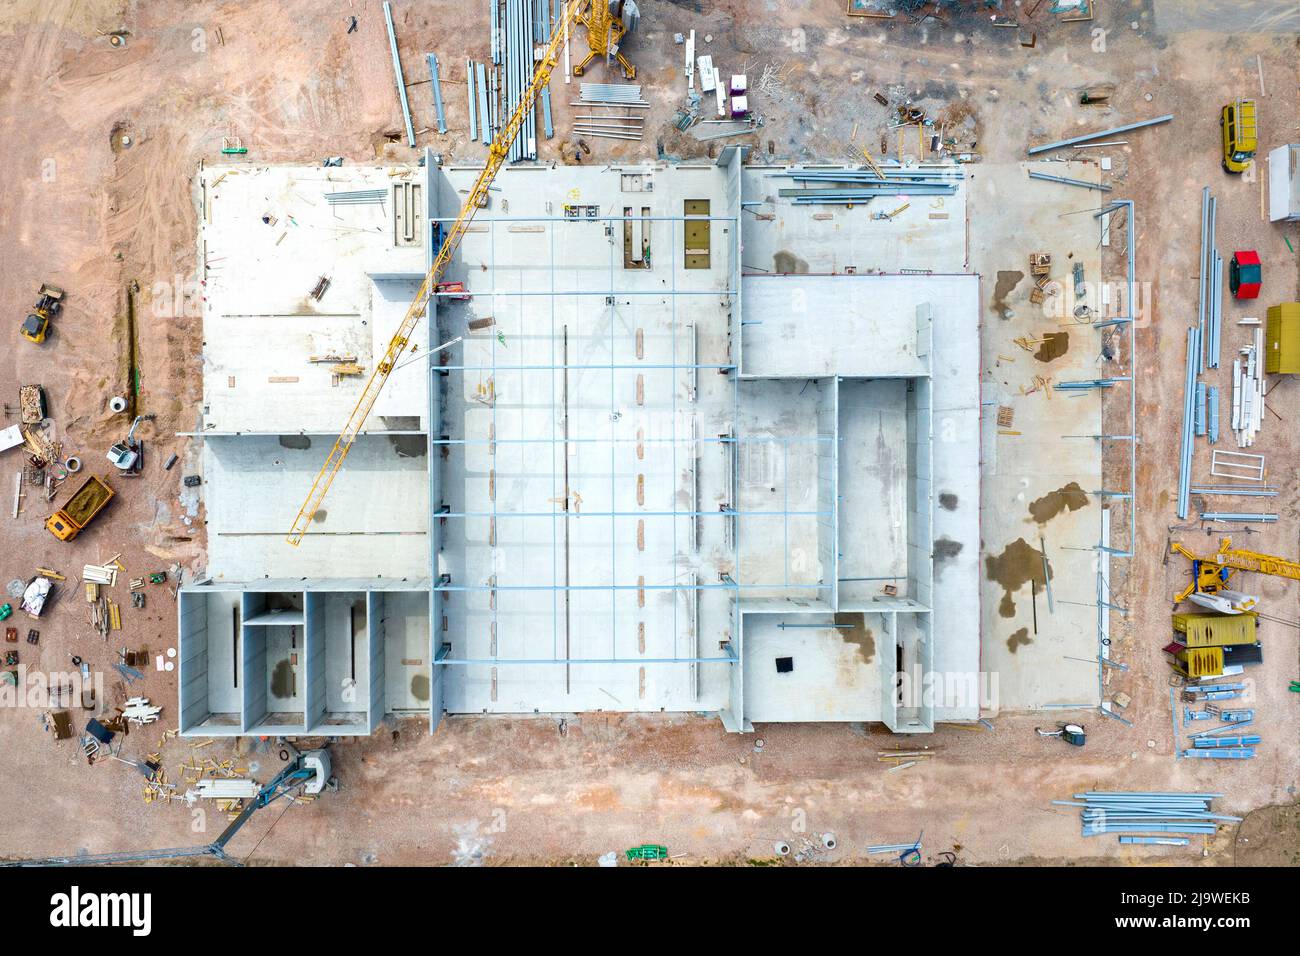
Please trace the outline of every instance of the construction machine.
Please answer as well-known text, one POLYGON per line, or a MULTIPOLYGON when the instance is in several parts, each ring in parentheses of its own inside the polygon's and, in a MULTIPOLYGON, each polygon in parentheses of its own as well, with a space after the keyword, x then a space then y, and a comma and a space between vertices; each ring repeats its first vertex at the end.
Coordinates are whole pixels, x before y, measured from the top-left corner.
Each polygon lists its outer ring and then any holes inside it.
POLYGON ((126 437, 122 440, 113 444, 106 454, 107 459, 120 471, 128 475, 139 475, 143 466, 143 442, 135 439, 136 430, 141 423, 154 416, 136 416, 126 437))
POLYGON ((639 14, 635 3, 630 0, 590 0, 585 12, 577 14, 576 20, 586 27, 589 50, 585 58, 574 66, 572 71, 575 76, 583 76, 588 64, 600 56, 607 64, 612 57, 619 63, 627 80, 635 79, 636 70, 619 49, 624 36, 634 28, 639 19, 639 14))
POLYGON ((20 328, 23 337, 37 344, 43 343, 47 337, 50 321, 61 309, 64 290, 48 284, 42 284, 38 294, 38 299, 31 313, 27 315, 20 328))
POLYGON ((1253 596, 1226 587, 1238 571, 1248 571, 1296 580, 1300 580, 1300 563, 1274 556, 1232 547, 1231 539, 1226 537, 1221 540, 1219 551, 1210 557, 1199 557, 1177 542, 1171 542, 1170 551, 1184 556, 1192 562, 1193 582, 1174 596, 1175 605, 1187 600, 1220 613, 1239 614, 1251 611, 1259 601, 1253 596))
MULTIPOLYGON (((510 148, 556 66, 571 24, 589 22, 580 15, 585 0, 570 0, 564 6, 547 44, 538 56, 532 81, 522 95, 514 111, 490 144, 486 164, 471 188, 455 221, 445 228, 440 247, 416 295, 383 354, 379 356, 355 406, 320 470, 287 535, 288 544, 300 545, 398 360, 405 350, 418 323, 423 319, 430 296, 437 288, 457 249, 479 209, 488 207, 490 186, 508 158, 510 148)), ((597 23, 596 32, 588 23, 589 45, 595 50, 601 42, 600 10, 608 0, 595 0, 592 20, 597 23)), ((616 26, 611 20, 605 34, 606 42, 616 26)))

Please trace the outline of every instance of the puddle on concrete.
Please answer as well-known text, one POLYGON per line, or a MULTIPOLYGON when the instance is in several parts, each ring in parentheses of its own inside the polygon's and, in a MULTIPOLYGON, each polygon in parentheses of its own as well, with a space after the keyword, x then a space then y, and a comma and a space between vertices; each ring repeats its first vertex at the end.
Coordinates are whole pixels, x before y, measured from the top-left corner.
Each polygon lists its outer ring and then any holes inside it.
POLYGON ((1032 640, 1028 635, 1028 627, 1023 627, 1016 631, 1007 639, 1006 644, 1010 653, 1015 654, 1020 646, 1032 644, 1032 640))
POLYGON ((1088 504, 1088 496, 1077 482, 1071 483, 1032 502, 1029 506, 1029 513, 1038 524, 1044 524, 1065 510, 1074 511, 1082 509, 1088 504))
MULTIPOLYGON (((1014 593, 1033 579, 1041 580, 1043 575, 1043 553, 1029 544, 1021 537, 1008 545, 1000 556, 986 556, 986 577, 1002 586, 1004 594, 999 606, 999 614, 1005 618, 1015 617, 1014 593)), ((1054 577, 1049 561, 1048 576, 1054 577)))
POLYGON ((306 450, 312 447, 311 439, 307 436, 295 435, 280 435, 278 439, 280 446, 287 449, 302 450, 306 450))
POLYGON ((876 647, 873 630, 865 627, 865 613, 835 613, 833 620, 835 624, 840 625, 849 624, 851 628, 835 628, 836 632, 846 644, 855 645, 864 665, 870 664, 874 657, 876 647))
POLYGON ((420 674, 414 676, 411 681, 410 688, 411 694, 416 700, 423 701, 428 701, 430 696, 430 681, 428 676, 420 674))
POLYGON ((941 493, 939 496, 939 502, 941 507, 949 511, 955 511, 959 502, 958 495, 951 493, 941 493))
POLYGON ((1006 298, 1024 278, 1024 273, 1020 271, 1004 270, 998 272, 993 296, 992 309, 1004 320, 1011 319, 1013 312, 1006 304, 1006 298))
POLYGON ((1045 340, 1034 354, 1035 359, 1044 362, 1050 362, 1066 354, 1069 349, 1069 332, 1048 332, 1043 335, 1045 340))
POLYGON ((774 273, 801 274, 807 274, 809 270, 808 263, 804 260, 787 251, 781 251, 774 254, 774 273))
POLYGON ((272 675, 271 690, 274 697, 282 699, 291 699, 294 695, 292 666, 287 658, 278 663, 275 667, 272 675))

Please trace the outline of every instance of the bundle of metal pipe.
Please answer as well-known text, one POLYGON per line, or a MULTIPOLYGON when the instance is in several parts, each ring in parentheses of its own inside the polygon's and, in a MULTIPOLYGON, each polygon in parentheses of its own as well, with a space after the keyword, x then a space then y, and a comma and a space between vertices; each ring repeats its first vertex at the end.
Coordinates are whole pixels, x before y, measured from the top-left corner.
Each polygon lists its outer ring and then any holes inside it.
MULTIPOLYGON (((545 42, 549 36, 550 24, 549 0, 491 0, 493 9, 493 61, 500 69, 493 72, 495 88, 491 103, 490 136, 495 136, 506 119, 513 114, 532 82, 535 67, 534 44, 545 42)), ((537 137, 536 108, 528 112, 508 154, 509 162, 535 159, 537 137)), ((553 133, 549 112, 549 90, 539 97, 542 106, 544 127, 547 137, 553 133)))
POLYGON ((1187 348, 1183 405, 1184 403, 1180 458, 1180 465, 1177 514, 1180 519, 1186 519, 1189 509, 1190 481, 1194 435, 1194 429, 1196 384, 1200 355, 1200 330, 1196 327, 1189 327, 1187 338, 1187 348))
MULTIPOLYGON (((1201 237, 1199 274, 1198 329, 1203 346, 1205 342, 1210 298, 1211 276, 1213 265, 1211 253, 1214 249, 1214 243, 1216 204, 1208 186, 1202 188, 1201 237)), ((1206 365, 1206 354, 1198 354, 1198 372, 1204 372, 1206 365)))
POLYGON ((1030 171, 1028 175, 1030 179, 1045 181, 1106 192, 1111 191, 1112 187, 1110 185, 1065 177, 1061 177, 1034 171, 1030 171))
POLYGON ((580 99, 571 105, 584 106, 623 106, 649 109, 650 104, 642 98, 642 87, 637 84, 617 84, 581 83, 580 99))
POLYGON ((1201 519, 1212 521, 1238 521, 1264 523, 1274 523, 1278 521, 1278 515, 1270 513, 1220 512, 1201 512, 1201 519))
MULTIPOLYGON (((1218 823, 1240 822, 1241 818, 1212 812, 1211 801, 1223 795, 1214 793, 1135 792, 1091 791, 1073 794, 1073 800, 1053 800, 1053 805, 1081 807, 1082 835, 1086 837, 1107 834, 1163 833, 1214 834, 1218 823)), ((1208 748, 1198 753, 1219 753, 1224 752, 1208 748)))
MULTIPOLYGON (((797 181, 851 183, 879 183, 883 179, 874 170, 854 169, 850 170, 792 170, 768 174, 769 177, 789 178, 797 181)), ((964 174, 959 168, 910 168, 884 165, 881 169, 884 181, 925 181, 938 180, 948 182, 959 182, 964 179, 964 174)))
POLYGON ((1190 491, 1195 494, 1210 495, 1222 495, 1256 497, 1275 497, 1279 495, 1279 490, 1275 487, 1248 488, 1243 486, 1219 485, 1201 485, 1191 487, 1190 491))
POLYGON ((381 202, 387 198, 388 190, 381 188, 380 189, 358 190, 332 192, 323 194, 327 204, 333 205, 381 202))
POLYGON ((1211 444, 1217 443, 1219 435, 1220 417, 1220 407, 1219 390, 1217 386, 1208 386, 1208 439, 1211 444))

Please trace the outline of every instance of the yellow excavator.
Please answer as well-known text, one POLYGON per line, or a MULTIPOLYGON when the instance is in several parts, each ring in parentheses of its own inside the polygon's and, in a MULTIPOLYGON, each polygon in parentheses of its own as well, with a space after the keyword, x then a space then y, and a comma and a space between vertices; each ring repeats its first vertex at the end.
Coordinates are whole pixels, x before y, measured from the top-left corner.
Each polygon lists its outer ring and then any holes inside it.
POLYGON ((1192 562, 1193 582, 1174 596, 1175 605, 1187 600, 1220 613, 1237 614, 1252 610, 1259 601, 1253 596, 1229 589, 1227 585, 1238 571, 1246 571, 1300 580, 1300 563, 1274 556, 1232 547, 1231 539, 1224 537, 1218 552, 1209 557, 1197 556, 1177 542, 1170 542, 1170 552, 1183 555, 1192 562))
POLYGON ((588 45, 594 53, 614 54, 627 70, 631 67, 617 50, 617 42, 624 32, 624 19, 608 17, 608 0, 593 0, 591 11, 583 12, 588 0, 570 0, 565 6, 537 63, 533 77, 511 116, 492 141, 485 165, 471 189, 456 219, 443 233, 441 246, 413 301, 383 354, 379 357, 358 401, 315 480, 286 538, 290 545, 300 545, 400 356, 405 351, 411 336, 477 211, 488 206, 490 184, 507 160, 509 150, 541 92, 548 84, 566 40, 569 26, 580 22, 588 27, 588 45))

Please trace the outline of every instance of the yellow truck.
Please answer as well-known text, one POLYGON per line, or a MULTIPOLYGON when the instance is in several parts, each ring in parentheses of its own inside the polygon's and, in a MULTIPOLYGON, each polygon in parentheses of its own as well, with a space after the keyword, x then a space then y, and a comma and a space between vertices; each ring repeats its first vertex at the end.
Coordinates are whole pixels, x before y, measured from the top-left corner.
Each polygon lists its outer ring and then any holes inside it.
POLYGON ((46 521, 46 527, 58 540, 71 541, 99 514, 114 496, 114 492, 108 484, 94 475, 88 477, 84 483, 65 505, 46 521))
POLYGON ((1241 173, 1252 163, 1257 147, 1256 104, 1254 100, 1239 99, 1223 107, 1220 120, 1222 135, 1222 165, 1226 172, 1237 174, 1241 173))

